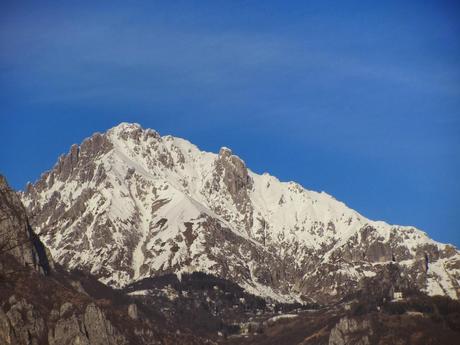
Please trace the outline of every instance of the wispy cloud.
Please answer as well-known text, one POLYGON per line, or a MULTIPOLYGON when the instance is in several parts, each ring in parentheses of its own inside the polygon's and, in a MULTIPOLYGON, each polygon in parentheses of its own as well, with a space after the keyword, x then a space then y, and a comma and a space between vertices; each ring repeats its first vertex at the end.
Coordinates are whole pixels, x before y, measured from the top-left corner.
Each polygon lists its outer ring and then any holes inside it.
POLYGON ((354 50, 336 51, 314 37, 306 40, 301 36, 292 35, 288 37, 274 33, 234 30, 190 30, 186 28, 162 26, 141 22, 128 26, 119 26, 121 18, 116 13, 112 16, 105 15, 103 23, 95 17, 77 17, 69 22, 57 20, 45 25, 26 24, 20 21, 6 23, 1 27, 0 40, 3 46, 0 57, 7 80, 18 85, 31 100, 37 102, 63 102, 88 100, 103 102, 109 97, 115 101, 132 100, 146 102, 157 98, 173 98, 180 92, 190 91, 196 97, 202 95, 212 99, 225 97, 226 102, 246 101, 260 86, 280 82, 298 88, 307 88, 319 82, 342 84, 363 80, 374 83, 388 83, 416 89, 423 92, 459 93, 460 77, 453 65, 448 71, 430 70, 421 71, 410 66, 399 66, 381 59, 361 59, 354 50))

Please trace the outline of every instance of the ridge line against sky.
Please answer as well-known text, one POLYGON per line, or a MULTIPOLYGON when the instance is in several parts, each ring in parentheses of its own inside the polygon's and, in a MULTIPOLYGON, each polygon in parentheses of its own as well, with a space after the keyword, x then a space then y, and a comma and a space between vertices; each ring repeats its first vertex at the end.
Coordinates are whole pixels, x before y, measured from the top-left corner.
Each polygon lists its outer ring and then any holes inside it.
POLYGON ((0 6, 0 103, 1 107, 0 146, 0 170, 17 190, 53 166, 58 156, 96 131, 103 132, 121 122, 135 122, 159 132, 185 138, 203 150, 215 152, 222 146, 228 146, 257 173, 266 171, 282 180, 293 180, 312 190, 323 190, 371 219, 381 219, 394 224, 413 225, 428 232, 434 239, 460 245, 459 213, 460 207, 460 5, 455 1, 357 2, 266 2, 262 4, 247 2, 195 2, 155 3, 139 1, 130 6, 115 0, 109 12, 101 5, 85 1, 77 3, 4 1, 0 6))

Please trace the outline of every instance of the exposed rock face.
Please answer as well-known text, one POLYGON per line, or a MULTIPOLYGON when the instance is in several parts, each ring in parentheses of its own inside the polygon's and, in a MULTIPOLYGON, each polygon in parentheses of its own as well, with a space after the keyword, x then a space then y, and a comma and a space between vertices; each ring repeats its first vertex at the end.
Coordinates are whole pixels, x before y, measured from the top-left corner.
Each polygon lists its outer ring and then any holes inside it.
MULTIPOLYGON (((234 155, 230 149, 222 147, 214 163, 215 167, 211 184, 213 188, 210 194, 214 198, 220 194, 220 199, 224 200, 230 196, 232 203, 236 209, 243 217, 238 223, 238 226, 246 231, 250 236, 250 230, 253 224, 253 217, 251 203, 249 194, 253 186, 253 181, 244 162, 239 157, 234 155)), ((226 208, 219 205, 213 206, 210 208, 229 222, 233 216, 231 212, 227 212, 226 208)), ((210 205, 213 205, 212 200, 209 200, 210 205)))
MULTIPOLYGON (((4 177, 0 175, 0 254, 7 254, 11 255, 20 263, 44 274, 49 273, 50 265, 45 248, 30 226, 21 201, 17 194, 8 186, 4 177)), ((5 256, 0 255, 0 271, 7 268, 2 266, 1 258, 5 256)))
POLYGON ((128 307, 128 314, 131 318, 135 320, 138 319, 138 312, 137 305, 135 304, 130 304, 128 307))
POLYGON ((372 330, 370 326, 370 322, 367 320, 362 320, 362 321, 352 318, 347 317, 343 317, 331 331, 329 339, 329 345, 370 345, 370 337, 372 334, 372 330))
POLYGON ((35 307, 23 299, 18 301, 13 295, 8 301, 1 306, 0 311, 0 339, 2 343, 7 345, 20 344, 36 345, 41 344, 45 334, 45 321, 35 307), (7 303, 10 307, 5 307, 7 303))
POLYGON ((83 315, 72 313, 72 304, 62 305, 58 318, 56 322, 54 328, 49 331, 48 340, 50 345, 71 344, 94 345, 128 344, 128 341, 122 336, 118 332, 107 319, 102 311, 94 303, 87 306, 83 315))
POLYGON ((3 304, 0 310, 0 338, 2 344, 13 345, 27 344, 28 345, 43 344, 47 342, 50 345, 77 344, 82 345, 97 345, 128 344, 128 342, 112 325, 106 318, 104 314, 98 307, 93 304, 89 304, 86 308, 84 314, 80 314, 70 303, 66 303, 61 306, 60 311, 52 311, 50 319, 46 319, 47 315, 42 315, 33 304, 29 303, 25 299, 17 300, 13 295, 6 304, 3 304), (44 320, 48 320, 48 326, 44 320), (48 332, 47 327, 51 327, 48 332))
POLYGON ((398 265, 401 273, 415 287, 432 295, 440 294, 458 298, 460 294, 460 254, 454 247, 435 242, 424 233, 412 227, 391 226, 383 222, 371 221, 325 193, 312 192, 293 182, 284 183, 267 174, 259 175, 250 171, 242 160, 225 147, 217 154, 203 152, 185 140, 159 134, 135 124, 122 124, 103 134, 96 134, 60 158, 54 168, 33 185, 28 186, 22 197, 34 226, 58 262, 69 268, 81 268, 93 273, 103 282, 119 287, 143 278, 168 273, 203 271, 234 281, 253 293, 285 301, 311 298, 324 303, 337 300, 361 287, 363 281, 376 276, 391 263, 398 265))
MULTIPOLYGON (((127 344, 126 340, 118 335, 99 308, 92 304, 88 305, 83 316, 75 311, 71 312, 72 306, 69 302, 62 305, 60 312, 50 314, 59 316, 53 321, 57 323, 47 336, 47 316, 31 303, 23 298, 16 298, 13 294, 8 300, 1 303, 0 308, 0 339, 2 344, 18 345, 22 344, 33 345, 43 344, 46 338, 51 345, 58 344, 127 344)), ((23 206, 17 194, 8 186, 4 177, 0 175, 0 216, 2 220, 0 230, 2 235, 0 244, 1 248, 0 258, 3 263, 2 270, 7 276, 0 283, 5 284, 15 280, 8 276, 19 269, 11 263, 11 259, 21 266, 26 267, 19 270, 31 270, 43 274, 49 274, 51 269, 45 248, 33 231, 30 226, 23 206)), ((27 289, 34 289, 34 283, 27 289)))

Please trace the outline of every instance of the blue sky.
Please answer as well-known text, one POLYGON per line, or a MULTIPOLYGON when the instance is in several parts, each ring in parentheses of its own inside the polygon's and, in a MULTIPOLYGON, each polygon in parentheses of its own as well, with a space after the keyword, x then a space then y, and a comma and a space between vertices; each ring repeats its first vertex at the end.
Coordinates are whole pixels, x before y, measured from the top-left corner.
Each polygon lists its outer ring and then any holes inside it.
POLYGON ((460 12, 459 2, 437 1, 338 1, 266 2, 242 1, 128 2, 95 3, 91 2, 2 1, 0 5, 0 170, 17 190, 53 166, 58 156, 96 131, 104 131, 122 121, 137 122, 160 132, 186 138, 205 150, 215 152, 222 146, 231 147, 256 173, 267 171, 283 180, 295 180, 309 189, 325 191, 367 216, 397 224, 414 225, 426 231, 435 239, 460 245, 460 12))

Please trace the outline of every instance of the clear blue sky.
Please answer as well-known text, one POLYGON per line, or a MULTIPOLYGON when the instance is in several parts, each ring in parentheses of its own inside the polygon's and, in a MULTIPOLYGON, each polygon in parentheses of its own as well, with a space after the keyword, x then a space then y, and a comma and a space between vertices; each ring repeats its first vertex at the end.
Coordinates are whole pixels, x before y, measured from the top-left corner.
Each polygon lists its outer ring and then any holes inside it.
POLYGON ((414 225, 426 231, 435 239, 460 245, 460 2, 432 1, 281 1, 277 2, 241 1, 128 2, 92 2, 1 1, 0 6, 0 169, 15 188, 22 189, 28 180, 35 181, 42 172, 52 167, 58 156, 96 131, 104 131, 122 121, 137 122, 160 132, 186 138, 205 150, 216 151, 222 146, 230 146, 256 173, 267 171, 283 180, 296 180, 309 189, 326 191, 368 217, 397 224, 414 225))

